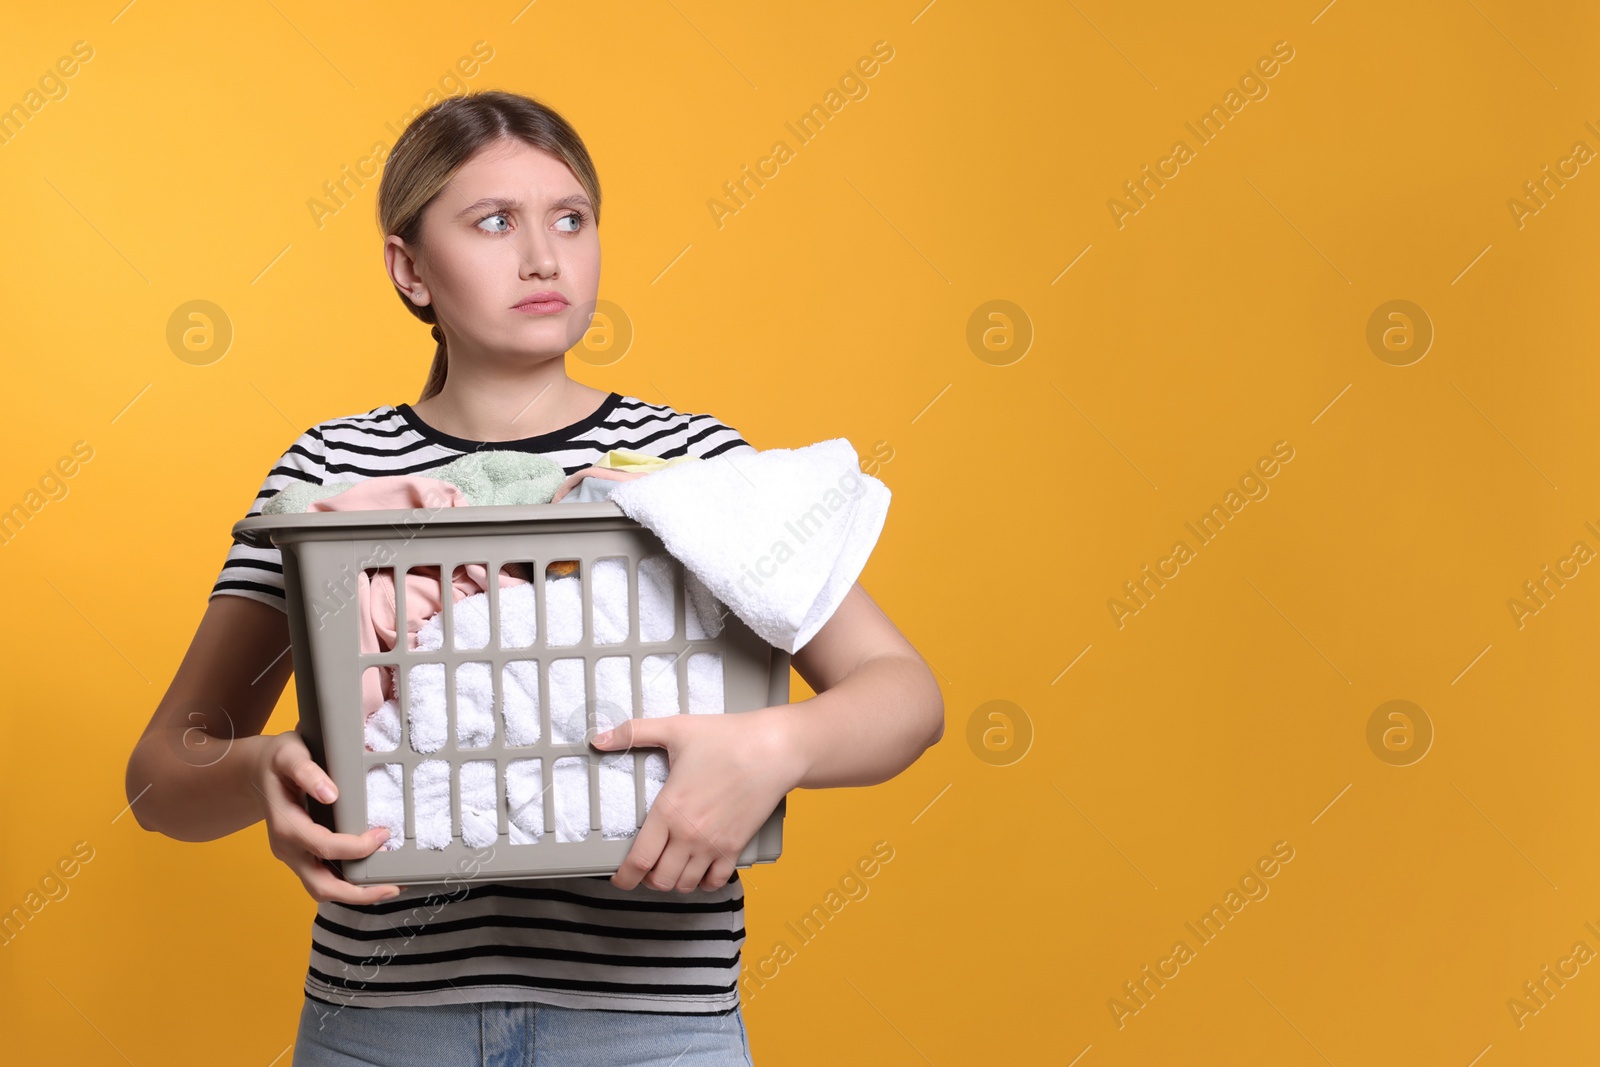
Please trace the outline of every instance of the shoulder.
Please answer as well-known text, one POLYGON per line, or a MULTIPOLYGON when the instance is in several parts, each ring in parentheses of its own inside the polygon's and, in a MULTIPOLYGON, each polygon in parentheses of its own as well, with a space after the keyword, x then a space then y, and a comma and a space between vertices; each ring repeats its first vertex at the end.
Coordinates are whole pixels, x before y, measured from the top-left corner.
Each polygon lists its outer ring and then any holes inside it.
POLYGON ((298 440, 316 442, 326 449, 347 445, 358 445, 374 440, 391 440, 404 436, 416 437, 417 433, 396 405, 384 404, 365 411, 324 420, 306 429, 298 440))
POLYGON ((667 458, 677 455, 692 455, 706 459, 739 448, 754 449, 743 435, 729 423, 708 412, 679 410, 668 404, 652 402, 630 395, 618 394, 612 402, 602 425, 615 435, 614 446, 634 448, 667 458))
POLYGON ((365 411, 325 420, 307 429, 302 436, 308 436, 318 440, 326 440, 330 436, 392 435, 407 427, 402 415, 396 405, 384 404, 365 411))
POLYGON ((374 442, 392 441, 409 431, 399 411, 394 405, 384 404, 365 411, 323 420, 307 428, 294 438, 279 458, 275 471, 301 476, 303 480, 320 480, 327 472, 330 453, 352 449, 363 450, 374 442))

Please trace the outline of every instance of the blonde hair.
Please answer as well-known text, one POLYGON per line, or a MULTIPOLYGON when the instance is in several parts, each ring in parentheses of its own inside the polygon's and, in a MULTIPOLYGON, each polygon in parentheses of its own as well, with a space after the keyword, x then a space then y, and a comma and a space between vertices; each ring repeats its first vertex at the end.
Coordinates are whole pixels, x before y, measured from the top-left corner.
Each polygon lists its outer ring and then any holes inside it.
MULTIPOLYGON (((572 126, 553 109, 527 96, 495 90, 486 90, 447 98, 419 114, 404 130, 387 158, 378 191, 377 222, 384 236, 397 235, 412 249, 420 248, 421 219, 425 210, 456 173, 478 151, 501 139, 513 138, 561 158, 573 172, 591 202, 595 224, 599 223, 601 203, 600 182, 586 147, 572 126)), ((397 285, 395 291, 408 311, 431 326, 437 349, 418 403, 440 392, 448 371, 446 341, 432 305, 418 306, 397 285)))

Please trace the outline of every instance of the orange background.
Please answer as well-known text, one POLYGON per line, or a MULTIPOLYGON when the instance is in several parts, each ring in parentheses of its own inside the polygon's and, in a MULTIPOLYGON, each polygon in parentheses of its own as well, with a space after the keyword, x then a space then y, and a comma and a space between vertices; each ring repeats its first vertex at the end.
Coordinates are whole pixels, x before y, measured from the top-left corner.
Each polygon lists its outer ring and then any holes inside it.
MULTIPOLYGON (((0 777, 0 909, 21 905, 80 841, 93 856, 0 952, 8 1051, 17 1063, 287 1063, 316 906, 266 846, 264 825, 200 846, 144 833, 125 808, 124 762, 191 638, 229 541, 270 464, 306 425, 418 396, 434 345, 394 299, 373 221, 376 177, 318 225, 307 203, 397 129, 478 40, 494 51, 464 86, 527 92, 566 114, 594 152, 604 190, 602 290, 635 331, 624 355, 568 359, 579 381, 723 418, 763 449, 847 436, 896 495, 863 583, 939 673, 949 722, 944 740, 888 784, 791 795, 783 859, 747 872, 749 968, 786 941, 792 954, 744 999, 756 1062, 1537 1065, 1593 1058, 1600 1031, 1600 966, 1563 963, 1578 942, 1600 953, 1593 695, 1600 578, 1562 558, 1600 548, 1592 316, 1600 177, 1584 164, 1520 221, 1508 202, 1584 144, 1600 151, 1595 13, 1480 0, 1465 4, 860 4, 594 3, 344 6, 114 3, 13 12, 0 42, 0 105, 20 101, 78 40, 94 53, 0 150, 9 351, 0 507, 39 505, 3 547, 9 773, 0 777), (195 298, 218 304, 234 334, 225 354, 198 366, 166 340, 172 313, 195 298), (881 40, 894 54, 806 145, 786 130, 881 40), (1186 531, 1280 441, 1294 451, 1211 543, 1186 531), (1208 144, 1187 130, 1281 41, 1294 53, 1208 144), (1187 931, 1281 841, 1293 852, 1208 945, 1187 931), (894 854, 807 944, 788 931, 881 843, 894 854), (720 227, 708 202, 782 138, 792 158, 720 227), (1107 604, 1182 539, 1194 555, 1120 628, 1107 604), (1194 155, 1119 226, 1107 202, 1183 138, 1194 155), (1123 987, 1181 940, 1194 955, 1141 1007, 1123 987), (1570 576, 1521 626, 1508 604, 1550 565, 1570 576), (1548 965, 1572 976, 1536 1013, 1507 1007, 1548 965), (29 495, 79 440, 94 452, 47 500, 29 495), (1369 344, 1369 320, 1393 299, 1415 305, 1388 340, 1369 344), (1369 744, 1368 720, 1391 699, 1420 708, 1369 744)), ((294 727, 292 691, 268 731, 294 727)))

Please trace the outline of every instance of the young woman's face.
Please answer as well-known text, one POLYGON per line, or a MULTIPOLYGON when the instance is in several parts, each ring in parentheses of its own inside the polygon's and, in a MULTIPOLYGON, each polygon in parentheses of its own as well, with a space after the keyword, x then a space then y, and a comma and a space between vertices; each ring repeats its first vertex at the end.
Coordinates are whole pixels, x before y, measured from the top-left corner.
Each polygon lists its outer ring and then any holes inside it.
POLYGON ((424 212, 416 270, 453 347, 458 339, 479 350, 496 354, 560 356, 577 344, 588 329, 596 306, 601 252, 591 203, 573 173, 559 157, 512 138, 482 149, 463 166, 424 212), (555 302, 518 307, 540 292, 559 294, 555 302))

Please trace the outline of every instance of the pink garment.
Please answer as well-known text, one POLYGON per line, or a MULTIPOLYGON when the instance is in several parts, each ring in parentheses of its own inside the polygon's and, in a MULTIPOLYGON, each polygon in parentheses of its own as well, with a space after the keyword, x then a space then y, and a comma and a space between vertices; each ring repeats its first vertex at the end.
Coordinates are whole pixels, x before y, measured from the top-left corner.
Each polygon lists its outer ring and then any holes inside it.
MULTIPOLYGON (((420 475, 371 477, 344 491, 312 502, 307 510, 313 512, 395 509, 427 509, 468 506, 468 498, 452 483, 420 475)), ((356 581, 360 651, 367 654, 395 649, 398 637, 398 616, 393 568, 381 568, 369 577, 366 568, 358 573, 356 581)), ((439 566, 413 568, 406 573, 406 647, 414 650, 419 629, 442 608, 441 583, 439 566)), ((361 678, 364 716, 367 720, 388 700, 396 697, 393 667, 382 667, 378 671, 364 670, 361 678)), ((463 564, 452 574, 452 603, 487 589, 487 568, 481 564, 463 564)), ((501 571, 499 587, 525 584, 526 580, 501 571)))
MULTIPOLYGON (((428 509, 469 506, 468 498, 457 486, 439 479, 414 475, 370 477, 339 493, 311 502, 306 511, 313 512, 395 509, 428 509)), ((367 654, 393 650, 398 642, 398 615, 393 568, 379 568, 369 577, 366 568, 358 573, 356 583, 360 651, 367 654)), ((438 566, 412 568, 406 574, 406 648, 415 649, 419 629, 442 609, 441 582, 438 566)), ((375 714, 386 700, 397 699, 393 667, 361 671, 364 720, 375 714)), ((488 589, 487 568, 481 564, 462 564, 452 576, 452 603, 488 589)), ((588 476, 626 482, 650 472, 619 470, 589 466, 564 479, 550 501, 557 502, 588 476)), ((500 571, 499 584, 501 589, 526 583, 526 579, 500 571)))

